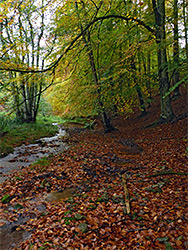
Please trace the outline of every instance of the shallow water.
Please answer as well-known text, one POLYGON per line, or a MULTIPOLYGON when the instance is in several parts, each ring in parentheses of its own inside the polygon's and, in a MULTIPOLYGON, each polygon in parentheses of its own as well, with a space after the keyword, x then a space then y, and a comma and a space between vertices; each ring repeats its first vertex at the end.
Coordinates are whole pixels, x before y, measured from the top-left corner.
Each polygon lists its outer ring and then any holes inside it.
POLYGON ((42 138, 38 140, 36 144, 24 145, 15 148, 13 153, 10 154, 3 158, 0 158, 0 184, 2 184, 8 177, 12 172, 23 168, 33 163, 39 159, 47 156, 57 154, 68 148, 67 144, 62 141, 62 137, 65 136, 66 132, 57 124, 53 124, 53 125, 57 125, 59 129, 59 133, 55 136, 46 138, 42 138))
POLYGON ((25 220, 21 219, 16 222, 12 223, 10 223, 7 221, 3 227, 0 227, 0 249, 3 250, 8 250, 13 248, 14 246, 15 248, 17 244, 22 241, 25 240, 30 237, 30 232, 23 230, 22 229, 18 231, 17 229, 19 225, 24 224, 24 221, 29 220, 29 218, 25 217, 25 220))
MULTIPOLYGON (((62 137, 66 135, 66 132, 57 124, 52 124, 58 126, 59 132, 58 134, 52 137, 45 138, 41 138, 36 144, 24 145, 15 148, 13 153, 10 154, 3 158, 0 158, 0 185, 8 178, 11 173, 30 165, 39 159, 53 154, 53 155, 63 151, 68 148, 67 144, 63 142, 62 137)), ((0 227, 0 250, 9 250, 18 245, 18 243, 30 237, 30 232, 23 230, 17 230, 18 226, 23 224, 31 218, 26 217, 23 216, 15 222, 11 223, 3 219, 0 219, 0 224, 4 225, 0 227)), ((48 201, 59 201, 73 196, 71 189, 67 189, 61 193, 59 192, 58 194, 52 193, 47 196, 45 200, 48 201)), ((40 211, 45 211, 46 207, 40 205, 36 208, 40 211)), ((10 208, 9 208, 11 213, 11 206, 10 208)))
POLYGON ((56 201, 56 202, 69 198, 73 196, 75 191, 73 188, 66 188, 66 189, 60 192, 52 192, 48 194, 45 198, 45 201, 51 202, 56 201))

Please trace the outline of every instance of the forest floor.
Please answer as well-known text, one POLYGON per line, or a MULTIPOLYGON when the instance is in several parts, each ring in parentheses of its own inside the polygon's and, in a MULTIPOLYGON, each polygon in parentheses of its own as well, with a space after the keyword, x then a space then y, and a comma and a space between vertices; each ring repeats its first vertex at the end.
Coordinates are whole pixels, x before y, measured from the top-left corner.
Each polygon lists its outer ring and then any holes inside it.
MULTIPOLYGON (((181 250, 188 249, 188 208, 187 204, 188 198, 187 137, 187 124, 188 118, 177 119, 174 123, 163 124, 152 127, 144 128, 159 119, 160 109, 157 99, 148 110, 148 115, 139 118, 140 111, 137 111, 127 119, 118 117, 113 120, 113 125, 118 129, 110 133, 104 133, 99 121, 95 130, 73 130, 65 141, 70 144, 69 149, 56 156, 51 157, 46 161, 34 166, 26 167, 19 173, 12 174, 11 178, 3 183, 0 190, 4 199, 1 208, 1 216, 6 220, 14 222, 20 217, 27 216, 27 221, 22 225, 15 226, 14 231, 28 231, 31 236, 14 249, 113 249, 147 249, 151 250, 158 249, 177 249, 181 250), (56 198, 54 199, 50 196, 52 191, 56 198), (130 203, 130 212, 127 210, 130 203), (129 198, 125 195, 129 192, 129 198)), ((187 97, 185 92, 181 97, 173 102, 173 109, 175 114, 178 118, 187 111, 187 97)))

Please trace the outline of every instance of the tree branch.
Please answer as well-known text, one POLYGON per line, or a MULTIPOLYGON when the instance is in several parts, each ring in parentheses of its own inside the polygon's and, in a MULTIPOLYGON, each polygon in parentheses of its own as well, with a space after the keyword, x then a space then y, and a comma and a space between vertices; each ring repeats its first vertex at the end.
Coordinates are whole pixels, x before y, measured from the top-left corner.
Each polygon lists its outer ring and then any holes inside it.
POLYGON ((0 70, 17 72, 28 73, 40 73, 50 71, 56 68, 61 60, 72 48, 76 41, 80 39, 87 30, 94 24, 99 21, 108 19, 112 18, 119 19, 127 21, 133 21, 147 29, 150 32, 155 35, 156 33, 154 29, 147 25, 141 20, 136 18, 127 17, 120 15, 108 15, 106 16, 94 18, 94 20, 89 23, 81 32, 81 33, 74 38, 70 44, 65 50, 59 57, 55 62, 45 69, 38 70, 32 69, 27 69, 21 68, 23 69, 15 68, 1 68, 0 66, 0 70))

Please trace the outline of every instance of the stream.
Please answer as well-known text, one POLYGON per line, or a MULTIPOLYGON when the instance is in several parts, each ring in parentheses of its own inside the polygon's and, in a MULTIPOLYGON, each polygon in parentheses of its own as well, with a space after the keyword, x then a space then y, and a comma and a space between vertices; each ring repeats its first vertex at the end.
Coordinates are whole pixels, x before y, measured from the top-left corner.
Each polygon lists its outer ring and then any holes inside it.
POLYGON ((57 154, 68 148, 67 144, 63 142, 61 138, 66 135, 66 131, 61 128, 61 126, 56 123, 53 123, 54 126, 58 126, 59 132, 58 130, 58 134, 52 137, 46 138, 42 138, 35 143, 37 144, 24 145, 15 148, 13 153, 11 153, 5 157, 4 158, 0 158, 0 184, 2 184, 9 176, 13 171, 16 171, 30 165, 39 159, 54 154, 52 155, 57 154))
MULTIPOLYGON (((42 138, 39 140, 37 140, 35 144, 25 145, 20 146, 15 148, 13 153, 10 154, 3 158, 0 158, 0 184, 2 184, 5 180, 9 178, 12 173, 32 164, 41 158, 57 154, 67 149, 68 145, 63 142, 62 137, 66 135, 66 131, 62 127, 56 123, 52 124, 58 127, 58 134, 52 137, 46 138, 42 138)), ((13 248, 20 242, 30 237, 30 233, 24 230, 17 231, 16 229, 19 225, 23 224, 31 218, 22 215, 18 220, 14 222, 9 222, 0 217, 0 225, 2 222, 3 226, 0 226, 0 249, 4 250, 8 250, 13 248)), ((71 191, 65 190, 61 195, 61 199, 72 196, 71 191)), ((53 195, 47 197, 48 202, 49 201, 53 200, 53 195)), ((11 205, 8 209, 10 213, 13 208, 11 205)), ((40 205, 38 209, 45 211, 45 207, 41 208, 40 205)))

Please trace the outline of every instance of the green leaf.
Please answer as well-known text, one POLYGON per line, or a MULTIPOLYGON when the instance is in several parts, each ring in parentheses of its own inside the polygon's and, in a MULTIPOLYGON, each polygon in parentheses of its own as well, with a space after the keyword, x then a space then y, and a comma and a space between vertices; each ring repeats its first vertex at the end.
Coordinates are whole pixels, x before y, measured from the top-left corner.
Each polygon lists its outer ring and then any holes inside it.
POLYGON ((67 202, 73 203, 74 201, 73 197, 69 197, 67 200, 67 202))
POLYGON ((9 202, 10 200, 10 196, 11 195, 7 194, 3 196, 1 200, 3 202, 1 203, 5 203, 4 204, 9 202))
POLYGON ((94 123, 95 125, 96 120, 92 121, 91 123, 87 123, 84 127, 84 128, 93 129, 94 123))
POLYGON ((165 246, 165 250, 173 250, 175 249, 171 246, 170 242, 166 241, 165 243, 164 241, 165 246))
POLYGON ((23 180, 18 176, 16 176, 15 179, 18 180, 23 180))
POLYGON ((71 212, 73 211, 69 210, 65 212, 64 215, 71 214, 73 213, 71 212))
POLYGON ((137 213, 135 212, 134 211, 132 218, 133 220, 137 217, 137 213))

